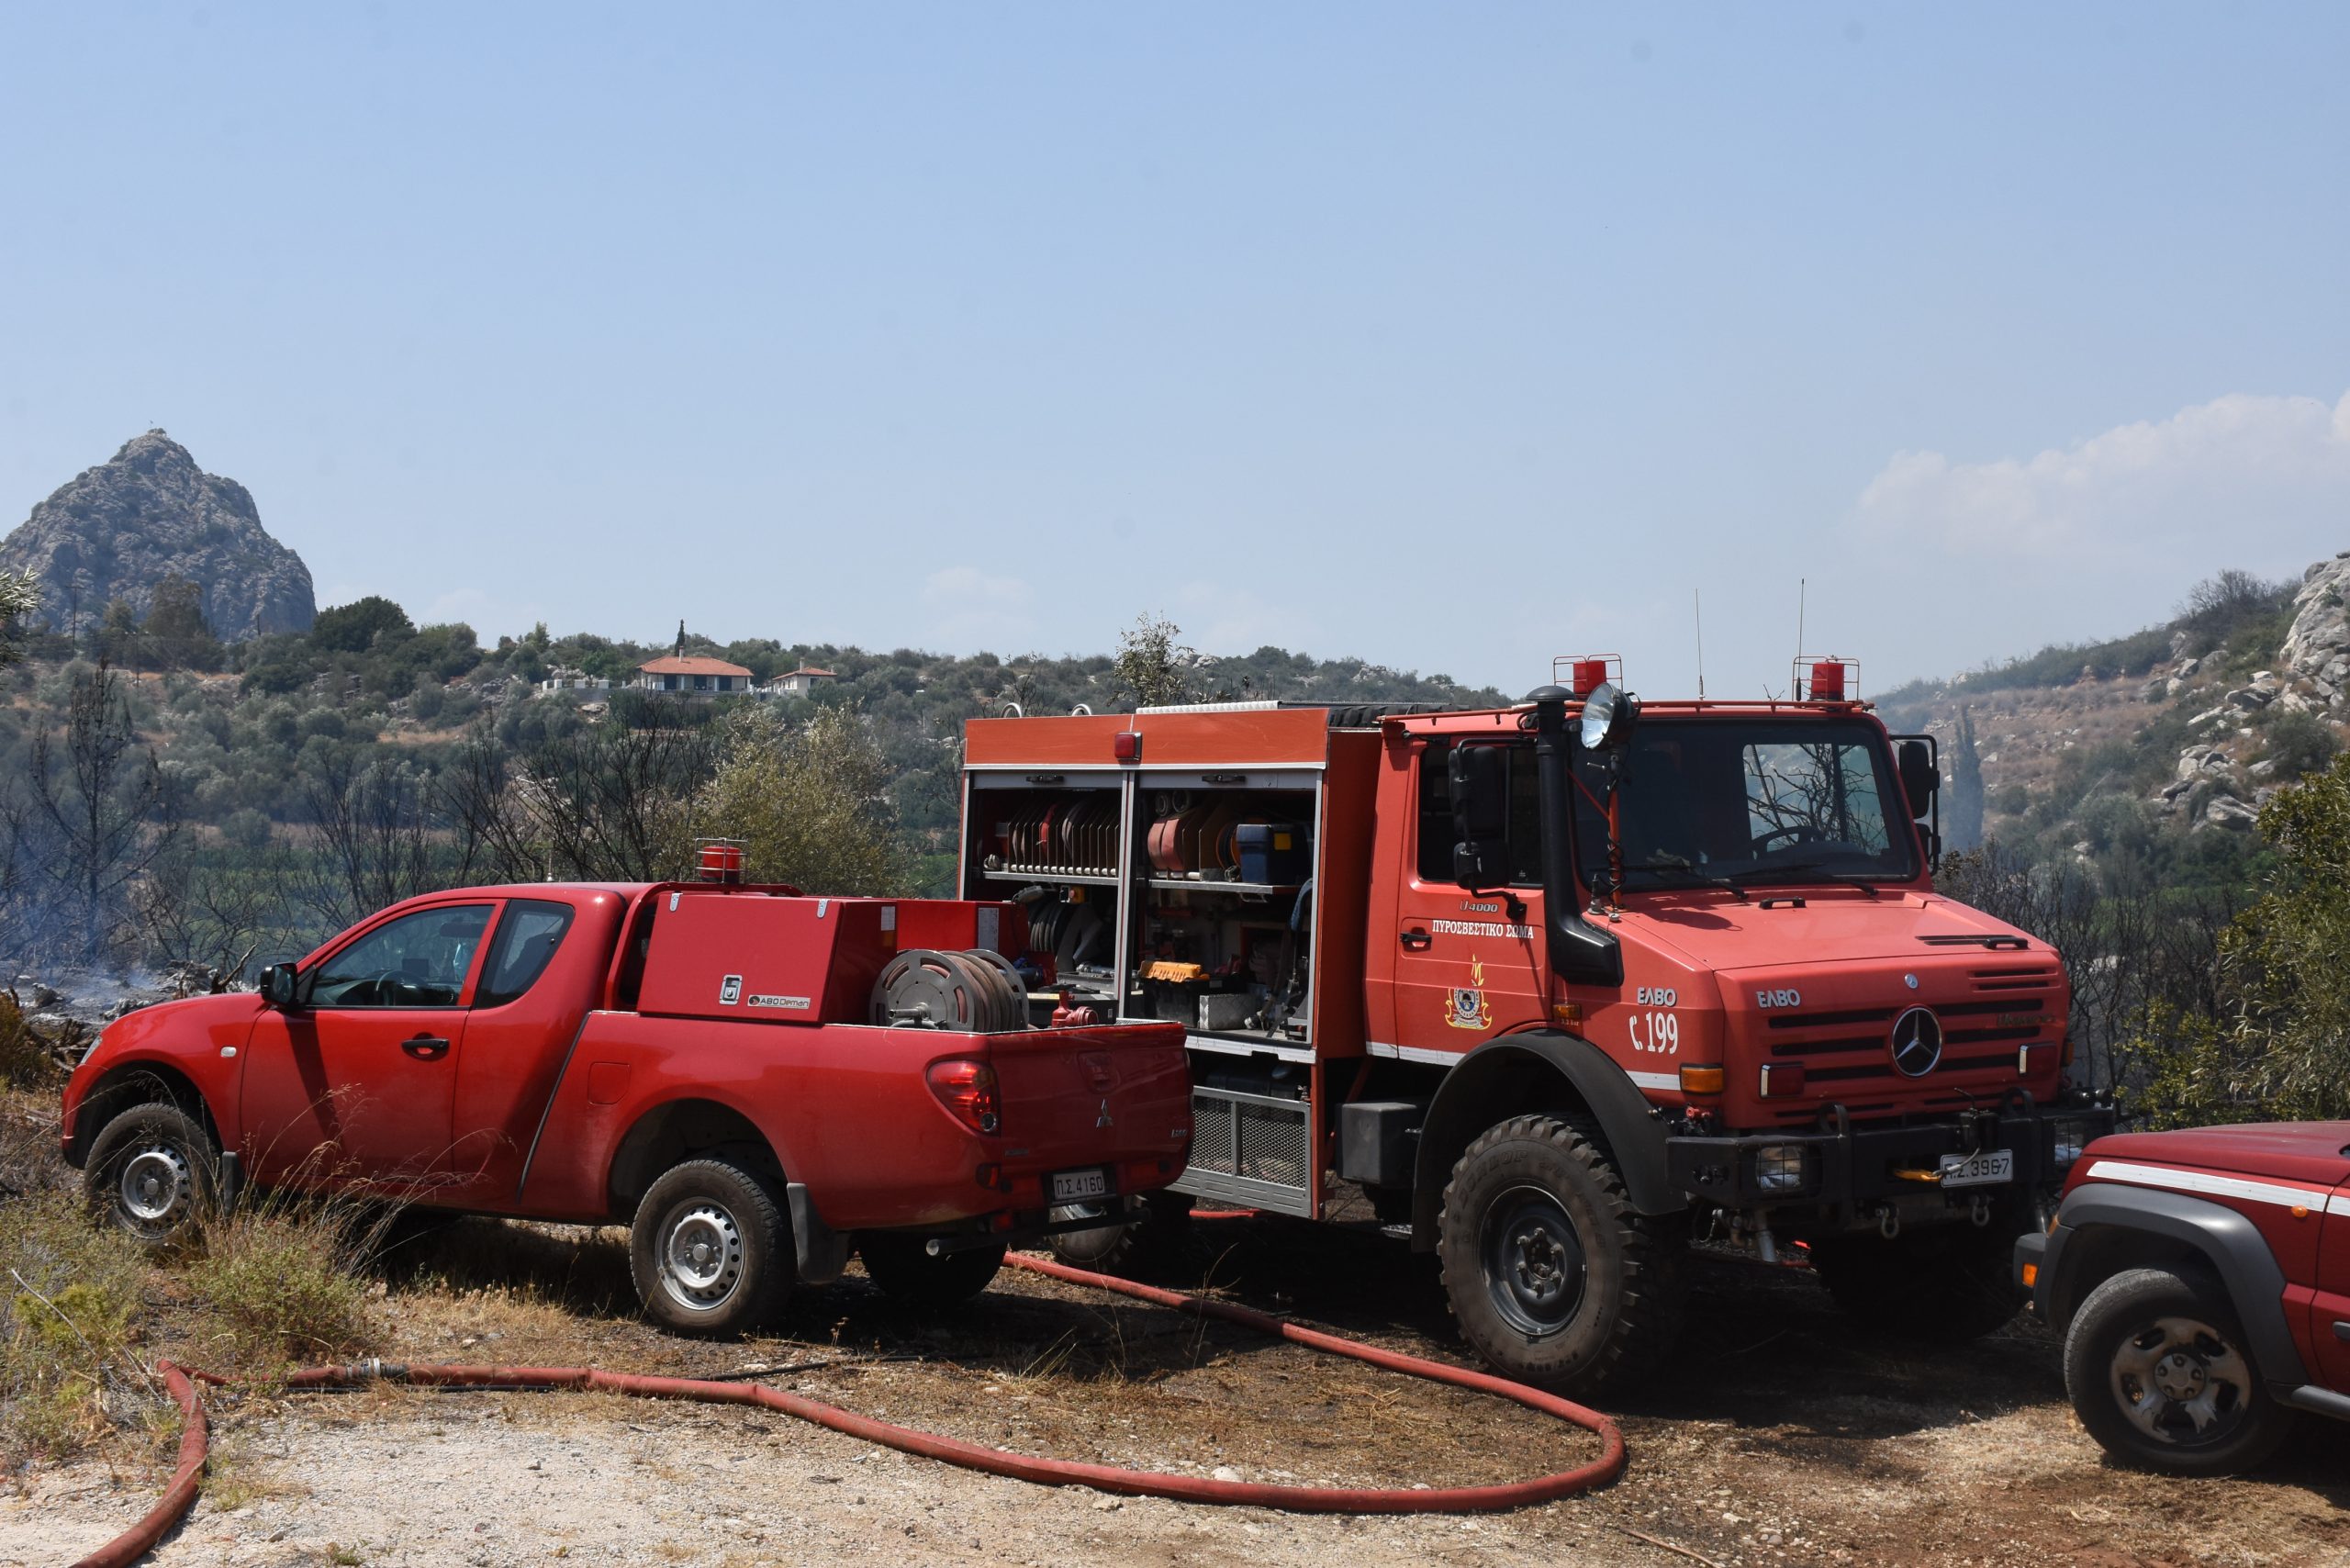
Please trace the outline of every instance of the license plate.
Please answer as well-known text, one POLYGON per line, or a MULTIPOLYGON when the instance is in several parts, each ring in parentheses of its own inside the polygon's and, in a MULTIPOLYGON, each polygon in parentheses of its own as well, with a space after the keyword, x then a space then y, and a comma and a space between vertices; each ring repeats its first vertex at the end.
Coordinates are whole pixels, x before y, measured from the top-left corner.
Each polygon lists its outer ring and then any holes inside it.
POLYGON ((1944 1189, 2007 1183, 2012 1182, 2014 1156, 2011 1150, 2001 1149, 1966 1154, 1943 1155, 1940 1161, 1941 1184, 1944 1189))
POLYGON ((1058 1173, 1051 1176, 1051 1195, 1053 1203, 1059 1204, 1104 1197, 1109 1193, 1108 1174, 1103 1167, 1058 1173))

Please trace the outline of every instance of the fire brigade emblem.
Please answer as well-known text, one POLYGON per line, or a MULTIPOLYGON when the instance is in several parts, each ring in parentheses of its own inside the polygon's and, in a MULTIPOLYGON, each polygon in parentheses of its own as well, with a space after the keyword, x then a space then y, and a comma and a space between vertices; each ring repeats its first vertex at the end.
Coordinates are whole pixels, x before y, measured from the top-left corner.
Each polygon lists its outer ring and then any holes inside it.
POLYGON ((1473 984, 1466 988, 1454 988, 1449 992, 1449 1006, 1445 1019, 1449 1026, 1483 1032, 1490 1027, 1490 1008, 1483 989, 1484 983, 1482 962, 1472 955, 1471 978, 1473 984))

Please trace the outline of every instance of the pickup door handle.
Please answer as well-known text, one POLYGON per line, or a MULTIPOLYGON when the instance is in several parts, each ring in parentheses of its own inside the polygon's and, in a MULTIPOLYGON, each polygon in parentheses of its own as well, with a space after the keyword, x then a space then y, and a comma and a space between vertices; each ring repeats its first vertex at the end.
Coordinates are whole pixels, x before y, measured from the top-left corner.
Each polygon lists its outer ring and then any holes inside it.
POLYGON ((1432 945, 1433 939, 1431 934, 1424 929, 1416 927, 1403 931, 1400 935, 1401 944, 1405 948, 1416 952, 1428 949, 1432 945))
POLYGON ((412 1057, 424 1060, 437 1060, 447 1054, 451 1044, 446 1038, 420 1035, 402 1043, 402 1049, 412 1057))
POLYGON ((2350 1343, 2350 1321, 2337 1320, 2333 1327, 2337 1339, 2350 1343))

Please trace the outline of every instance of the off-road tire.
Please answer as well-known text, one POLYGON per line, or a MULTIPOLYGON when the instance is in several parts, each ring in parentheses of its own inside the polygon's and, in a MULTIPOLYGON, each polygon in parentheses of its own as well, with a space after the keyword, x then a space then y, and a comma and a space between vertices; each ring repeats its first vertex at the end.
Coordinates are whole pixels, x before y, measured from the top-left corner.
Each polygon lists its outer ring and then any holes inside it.
POLYGON ((859 1240, 859 1250, 867 1277, 889 1296, 912 1306, 931 1308, 957 1305, 983 1292, 1000 1271, 1007 1251, 1002 1243, 932 1255, 925 1249, 926 1238, 898 1233, 867 1234, 859 1240))
POLYGON ((1124 1199, 1126 1219, 1047 1237, 1046 1245, 1058 1260, 1074 1268, 1117 1275, 1162 1272, 1175 1268, 1187 1259, 1194 1238, 1191 1219, 1191 1199, 1184 1194, 1156 1193, 1124 1199))
POLYGON ((2297 1413, 2272 1399, 2224 1289, 2208 1277, 2143 1268, 2116 1274, 2090 1293, 2075 1316, 2065 1339, 2063 1372, 2076 1413, 2091 1436, 2115 1459, 2136 1466, 2191 1476, 2224 1475, 2255 1468, 2277 1450, 2297 1425, 2297 1413), (2241 1381, 2228 1391, 2228 1405, 2204 1434, 2196 1432, 2187 1410, 2150 1412, 2182 1423, 2168 1440, 2143 1428, 2131 1416, 2124 1391, 2123 1362, 2143 1360, 2177 1340, 2177 1330, 2163 1326, 2191 1325, 2210 1332, 2195 1345, 2178 1344, 2194 1362, 2189 1376, 2208 1365, 2229 1367, 2241 1381), (2235 1361, 2206 1362, 2206 1354, 2216 1349, 2235 1361))
POLYGON ((126 1232, 149 1249, 163 1250, 187 1238, 216 1210, 219 1191, 219 1148, 201 1121, 174 1103, 157 1102, 130 1106, 109 1120, 94 1139, 84 1170, 84 1193, 93 1215, 126 1232))
POLYGON ((631 1227, 630 1254, 633 1283, 648 1317, 673 1332, 699 1337, 732 1336, 772 1321, 788 1299, 796 1273, 791 1234, 784 1205, 770 1180, 723 1159, 698 1159, 675 1165, 654 1182, 638 1206, 631 1227))
POLYGON ((1623 1387, 1653 1371, 1678 1335, 1685 1293, 1686 1225, 1680 1216, 1649 1217, 1636 1212, 1594 1128, 1554 1116, 1526 1115, 1494 1126, 1472 1142, 1455 1164, 1443 1195, 1438 1249, 1445 1288, 1459 1327, 1472 1346, 1503 1375, 1582 1396, 1623 1387), (1534 1298, 1546 1282, 1559 1287, 1545 1302, 1534 1298))
POLYGON ((2024 1306, 2026 1296, 2013 1275, 2013 1240, 2024 1226, 1998 1223, 1984 1226, 1960 1222, 1908 1231, 1889 1241, 1876 1235, 1823 1238, 1809 1249, 1815 1271, 1839 1306, 1868 1332, 1925 1345, 1954 1345, 1983 1338, 2007 1326, 2024 1306))

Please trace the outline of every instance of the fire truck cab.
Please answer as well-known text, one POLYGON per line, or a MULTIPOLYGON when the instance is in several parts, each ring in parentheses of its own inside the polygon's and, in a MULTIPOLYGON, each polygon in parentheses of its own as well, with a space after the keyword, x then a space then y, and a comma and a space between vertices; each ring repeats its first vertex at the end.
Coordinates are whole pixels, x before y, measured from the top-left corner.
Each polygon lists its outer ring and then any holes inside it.
MULTIPOLYGON (((1400 711, 1260 702, 973 722, 967 727, 962 894, 1020 902, 1045 992, 1113 1018, 1182 1022, 1192 1064, 1195 1140, 1181 1193, 1283 1215, 1376 1226, 1439 1260, 1465 1337, 1503 1372, 1586 1393, 1635 1378, 1665 1353, 1678 1327, 1686 1249, 1705 1240, 1772 1262, 1810 1262, 1843 1305, 1883 1328, 1943 1338, 1989 1332, 2021 1305, 2008 1259, 2110 1110, 2065 1084, 2069 989, 2059 956, 2042 942, 1934 892, 1936 762, 1930 739, 1892 737, 1832 661, 1803 667, 1797 700, 1637 702, 1600 660, 1574 661, 1574 678, 1504 710, 1400 711)), ((1181 1219, 1164 1204, 1061 1243, 1098 1260, 1181 1219)))

